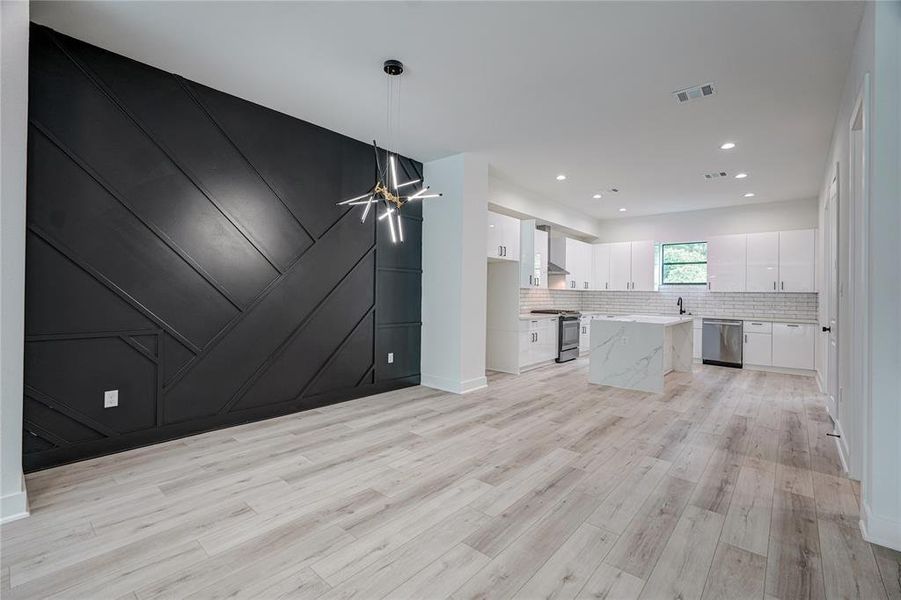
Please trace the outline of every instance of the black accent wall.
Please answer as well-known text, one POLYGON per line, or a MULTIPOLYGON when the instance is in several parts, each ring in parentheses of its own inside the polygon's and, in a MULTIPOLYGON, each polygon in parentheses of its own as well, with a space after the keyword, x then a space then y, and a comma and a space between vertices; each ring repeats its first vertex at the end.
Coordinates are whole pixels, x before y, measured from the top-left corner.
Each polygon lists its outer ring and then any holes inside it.
MULTIPOLYGON (((404 222, 406 244, 394 246, 373 218, 361 225, 360 211, 337 206, 335 202, 367 191, 375 179, 375 161, 369 145, 67 37, 35 24, 31 31, 26 281, 24 467, 30 471, 229 425, 313 408, 420 382, 421 214, 413 203, 404 222), (103 408, 104 390, 119 389, 119 407, 103 408)), ((404 158, 400 165, 411 178, 421 176, 421 164, 404 158)))

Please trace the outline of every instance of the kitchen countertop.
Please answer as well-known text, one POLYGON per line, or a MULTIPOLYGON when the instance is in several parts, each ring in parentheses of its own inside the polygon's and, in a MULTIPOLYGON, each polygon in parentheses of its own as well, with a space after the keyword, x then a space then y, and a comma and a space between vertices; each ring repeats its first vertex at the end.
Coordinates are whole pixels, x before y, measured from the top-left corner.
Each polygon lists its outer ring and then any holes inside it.
POLYGON ((541 320, 552 319, 556 320, 560 315, 541 313, 519 313, 519 320, 541 320))
POLYGON ((693 316, 683 315, 653 315, 631 314, 619 316, 606 317, 602 320, 644 323, 645 324, 657 324, 667 327, 686 323, 690 323, 694 321, 693 316))
MULTIPOLYGON (((788 323, 794 323, 817 324, 819 320, 813 319, 785 317, 766 316, 754 315, 749 316, 745 315, 740 315, 736 316, 730 315, 706 315, 700 314, 696 315, 690 314, 683 315, 684 318, 700 319, 704 318, 713 319, 740 320, 745 321, 758 321, 788 323)), ((615 313, 603 311, 585 311, 581 313, 584 316, 602 315, 616 317, 628 316, 626 313, 615 313)), ((674 314, 673 316, 679 316, 674 314)))

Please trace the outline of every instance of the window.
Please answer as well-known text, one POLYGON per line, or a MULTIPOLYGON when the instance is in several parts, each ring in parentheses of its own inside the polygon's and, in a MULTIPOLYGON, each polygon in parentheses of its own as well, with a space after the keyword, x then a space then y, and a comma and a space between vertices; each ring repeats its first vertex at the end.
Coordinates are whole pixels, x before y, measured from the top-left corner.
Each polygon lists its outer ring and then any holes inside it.
POLYGON ((691 243, 665 244, 661 245, 661 285, 707 285, 707 242, 693 242, 691 243))

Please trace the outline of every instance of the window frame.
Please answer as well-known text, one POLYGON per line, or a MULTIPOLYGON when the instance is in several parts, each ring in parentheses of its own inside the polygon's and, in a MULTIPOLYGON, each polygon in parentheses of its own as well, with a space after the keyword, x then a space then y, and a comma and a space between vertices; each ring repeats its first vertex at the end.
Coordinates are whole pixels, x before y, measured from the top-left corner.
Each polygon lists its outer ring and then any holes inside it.
POLYGON ((665 261, 665 248, 668 246, 677 246, 704 243, 706 251, 709 243, 705 240, 697 240, 695 241, 660 243, 660 286, 706 286, 708 281, 685 283, 669 283, 665 282, 665 267, 668 265, 689 265, 704 264, 705 266, 709 264, 709 259, 704 261, 668 262, 665 261))

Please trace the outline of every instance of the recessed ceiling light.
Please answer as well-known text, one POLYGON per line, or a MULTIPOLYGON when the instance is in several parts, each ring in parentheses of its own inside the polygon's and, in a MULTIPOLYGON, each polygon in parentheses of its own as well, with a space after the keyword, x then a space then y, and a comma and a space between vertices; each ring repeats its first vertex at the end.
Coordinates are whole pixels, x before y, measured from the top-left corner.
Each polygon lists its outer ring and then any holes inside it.
POLYGON ((594 194, 593 197, 595 199, 599 199, 603 196, 600 194, 594 194))
POLYGON ((562 181, 566 179, 566 175, 564 174, 560 174, 556 176, 556 178, 558 181, 562 181))
POLYGON ((619 212, 625 212, 628 210, 625 208, 618 208, 619 212))
POLYGON ((720 147, 723 150, 728 150, 733 149, 736 145, 735 143, 731 142, 727 142, 722 144, 720 147))
POLYGON ((739 173, 735 175, 735 178, 740 179, 746 178, 748 176, 747 173, 739 173))
POLYGON ((755 193, 751 192, 743 194, 745 195, 743 196, 747 198, 754 197, 755 195, 755 193))

